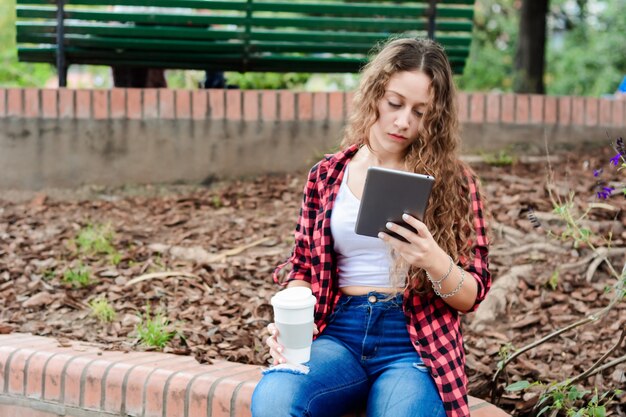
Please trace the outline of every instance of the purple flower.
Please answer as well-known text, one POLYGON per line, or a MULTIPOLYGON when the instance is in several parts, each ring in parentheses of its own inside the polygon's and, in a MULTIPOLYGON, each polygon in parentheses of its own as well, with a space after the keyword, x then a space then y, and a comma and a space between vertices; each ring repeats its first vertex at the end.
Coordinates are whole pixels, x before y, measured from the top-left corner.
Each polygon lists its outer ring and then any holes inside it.
POLYGON ((614 165, 614 166, 618 166, 619 164, 620 158, 621 160, 622 155, 621 153, 617 153, 614 157, 610 159, 610 163, 614 165))
POLYGON ((609 196, 610 197, 615 188, 611 187, 603 187, 602 190, 597 192, 597 196, 598 198, 606 200, 609 196))
POLYGON ((599 170, 594 169, 593 172, 594 177, 598 177, 603 171, 602 169, 597 169, 599 170))

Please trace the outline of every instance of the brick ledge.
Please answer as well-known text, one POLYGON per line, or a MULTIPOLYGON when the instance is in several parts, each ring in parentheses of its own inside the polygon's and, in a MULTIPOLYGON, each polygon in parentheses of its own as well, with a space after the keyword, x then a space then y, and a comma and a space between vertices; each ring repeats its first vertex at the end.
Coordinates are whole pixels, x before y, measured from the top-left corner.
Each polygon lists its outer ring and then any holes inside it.
MULTIPOLYGON (((24 334, 0 335, 0 415, 20 417, 54 417, 58 416, 93 417, 141 416, 146 417, 182 417, 195 416, 220 417, 249 417, 252 392, 261 376, 261 367, 216 360, 212 365, 200 365, 194 358, 161 353, 104 351, 96 345, 74 341, 62 347, 56 339, 24 334)), ((484 401, 470 396, 471 417, 506 417, 507 413, 484 401)))

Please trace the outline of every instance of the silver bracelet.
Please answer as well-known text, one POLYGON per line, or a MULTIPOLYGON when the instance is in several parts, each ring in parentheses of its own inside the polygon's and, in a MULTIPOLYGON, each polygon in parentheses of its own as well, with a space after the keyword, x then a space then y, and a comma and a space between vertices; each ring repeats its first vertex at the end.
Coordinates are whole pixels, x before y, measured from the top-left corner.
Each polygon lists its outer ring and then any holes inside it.
POLYGON ((458 284, 455 289, 450 292, 445 294, 440 292, 441 287, 440 285, 438 289, 434 286, 433 285, 433 289, 436 295, 437 295, 441 298, 446 298, 451 297, 457 294, 460 290, 463 284, 464 280, 465 272, 461 267, 457 265, 457 267, 460 271, 461 275, 460 280, 458 284))
POLYGON ((431 275, 426 271, 425 270, 426 274, 427 277, 433 285, 433 286, 437 286, 441 289, 441 283, 448 277, 452 270, 453 266, 454 263, 452 257, 448 255, 450 262, 448 271, 444 274, 442 278, 437 281, 433 279, 431 275))

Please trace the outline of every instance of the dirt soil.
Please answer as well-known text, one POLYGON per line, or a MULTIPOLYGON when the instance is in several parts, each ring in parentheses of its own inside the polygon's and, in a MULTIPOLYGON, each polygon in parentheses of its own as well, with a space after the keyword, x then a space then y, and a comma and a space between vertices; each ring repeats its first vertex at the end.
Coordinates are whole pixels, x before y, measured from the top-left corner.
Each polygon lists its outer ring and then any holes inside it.
MULTIPOLYGON (((46 190, 37 193, 0 190, 0 332, 30 332, 34 334, 100 343, 113 350, 151 350, 138 342, 136 328, 149 304, 152 312, 161 312, 169 319, 168 329, 177 332, 164 351, 193 355, 202 363, 218 357, 243 363, 267 365, 269 356, 263 344, 271 314, 270 298, 277 290, 270 277, 274 267, 290 254, 305 172, 295 175, 264 176, 254 180, 219 182, 206 186, 181 186, 85 187, 75 190, 46 190), (109 323, 101 323, 88 305, 99 296, 107 299, 117 316, 109 323), (84 286, 66 281, 82 269, 91 281, 84 286), (99 244, 89 244, 89 235, 102 238, 99 244)), ((621 193, 626 176, 608 163, 612 155, 609 148, 594 155, 566 154, 552 155, 555 184, 547 186, 547 164, 544 159, 501 166, 472 163, 481 178, 492 214, 490 267, 494 278, 492 300, 483 312, 463 316, 470 394, 488 399, 499 353, 526 345, 609 304, 616 279, 611 277, 606 263, 597 263, 590 246, 558 237, 566 230, 551 206, 547 190, 565 200, 574 191, 573 210, 579 213, 590 209, 583 226, 592 231, 594 244, 604 246, 602 238, 611 235, 610 261, 619 272, 624 264, 626 249, 626 199, 621 193), (617 189, 607 201, 597 197, 598 181, 617 189), (594 177, 594 168, 604 170, 594 177)), ((607 315, 590 324, 565 333, 514 360, 508 368, 508 383, 524 379, 558 381, 581 374, 617 343, 626 326, 626 302, 623 298, 607 315)), ((626 361, 583 380, 583 388, 601 391, 626 387, 626 361)), ((526 416, 537 400, 536 391, 505 393, 499 405, 517 415, 526 416)), ((611 415, 626 415, 625 395, 615 397, 608 408, 611 415)), ((623 341, 603 362, 625 357, 626 351, 623 341)))

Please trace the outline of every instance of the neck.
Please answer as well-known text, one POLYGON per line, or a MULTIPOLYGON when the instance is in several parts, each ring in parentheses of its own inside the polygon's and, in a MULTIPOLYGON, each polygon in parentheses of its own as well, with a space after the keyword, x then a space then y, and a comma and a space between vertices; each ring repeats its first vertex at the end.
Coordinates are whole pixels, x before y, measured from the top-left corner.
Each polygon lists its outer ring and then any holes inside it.
POLYGON ((393 169, 406 170, 405 158, 402 156, 381 152, 364 145, 358 150, 357 156, 369 166, 374 166, 393 169))

